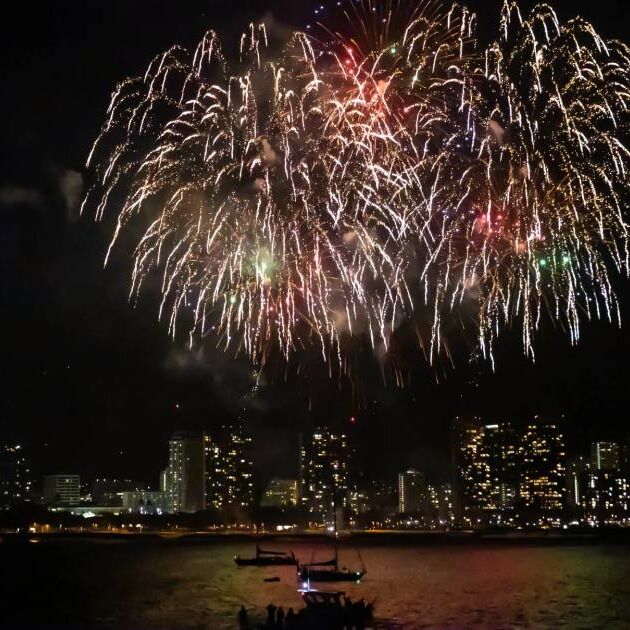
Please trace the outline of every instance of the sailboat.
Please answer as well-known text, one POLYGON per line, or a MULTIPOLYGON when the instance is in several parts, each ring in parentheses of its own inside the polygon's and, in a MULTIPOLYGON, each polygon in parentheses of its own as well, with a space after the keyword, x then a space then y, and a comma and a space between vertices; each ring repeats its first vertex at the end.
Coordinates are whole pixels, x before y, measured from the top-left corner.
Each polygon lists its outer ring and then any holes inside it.
POLYGON ((337 540, 338 536, 337 527, 337 518, 335 518, 334 541, 334 557, 330 560, 298 565, 298 578, 308 589, 310 582, 341 582, 346 581, 359 582, 367 571, 360 554, 357 549, 357 551, 363 567, 359 570, 350 570, 344 567, 339 568, 338 557, 338 549, 337 540))
POLYGON ((252 558, 242 558, 237 554, 234 559, 237 566, 273 566, 296 565, 299 564, 293 552, 289 552, 266 550, 262 549, 258 542, 258 531, 256 531, 256 556, 252 558))
POLYGON ((297 565, 298 563, 293 552, 289 553, 286 552, 263 550, 257 543, 256 548, 256 556, 252 558, 242 558, 237 554, 234 559, 238 566, 272 566, 297 565))
POLYGON ((359 582, 367 571, 364 564, 360 570, 349 570, 344 567, 340 569, 338 563, 338 558, 337 547, 335 543, 335 554, 333 558, 327 561, 313 562, 298 566, 298 574, 301 582, 308 585, 311 582, 339 582, 348 581, 359 582))

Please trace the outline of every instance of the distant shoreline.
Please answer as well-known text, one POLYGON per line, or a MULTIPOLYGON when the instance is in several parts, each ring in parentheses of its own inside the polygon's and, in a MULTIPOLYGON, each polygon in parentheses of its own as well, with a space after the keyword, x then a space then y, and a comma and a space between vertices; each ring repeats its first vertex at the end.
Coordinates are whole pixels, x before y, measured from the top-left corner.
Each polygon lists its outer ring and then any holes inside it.
MULTIPOLYGON (((439 546, 492 545, 519 546, 523 545, 538 546, 561 546, 611 544, 630 545, 630 530, 616 530, 544 531, 469 531, 435 532, 400 530, 362 531, 344 533, 340 538, 340 544, 373 546, 382 544, 389 545, 439 546)), ((170 531, 148 531, 128 533, 123 532, 65 531, 58 532, 0 532, 0 550, 3 545, 43 542, 81 541, 88 542, 132 542, 177 545, 231 542, 245 543, 253 541, 253 535, 247 532, 203 531, 174 532, 170 531)), ((330 544, 330 536, 316 532, 280 533, 272 532, 261 535, 261 539, 282 542, 302 542, 316 544, 330 544)))

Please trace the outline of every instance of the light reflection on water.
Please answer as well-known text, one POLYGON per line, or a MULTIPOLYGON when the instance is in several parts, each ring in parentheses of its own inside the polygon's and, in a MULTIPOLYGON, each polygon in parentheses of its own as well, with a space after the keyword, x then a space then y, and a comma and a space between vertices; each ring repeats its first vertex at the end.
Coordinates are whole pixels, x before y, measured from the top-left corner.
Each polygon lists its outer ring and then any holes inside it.
MULTIPOLYGON (((377 545, 360 549, 369 573, 360 584, 335 585, 357 599, 376 600, 376 614, 384 628, 630 628, 630 558, 626 547, 462 546, 377 545)), ((51 607, 46 621, 98 622, 98 627, 187 628, 236 628, 235 615, 241 603, 261 616, 267 603, 300 608, 295 567, 257 568, 235 567, 233 555, 251 556, 253 544, 222 541, 208 544, 122 543, 118 545, 53 543, 9 549, 7 545, 0 545, 0 560, 6 568, 7 554, 23 558, 25 569, 13 574, 11 590, 16 607, 20 597, 20 588, 30 588, 34 574, 40 586, 28 610, 22 610, 22 622, 38 608, 51 607), (264 577, 281 576, 281 583, 264 583, 264 577)), ((331 551, 326 546, 302 543, 268 543, 273 549, 293 549, 301 561, 310 561, 314 549, 319 559, 325 559, 331 551)), ((352 568, 361 566, 354 548, 345 545, 340 552, 340 563, 352 568)))

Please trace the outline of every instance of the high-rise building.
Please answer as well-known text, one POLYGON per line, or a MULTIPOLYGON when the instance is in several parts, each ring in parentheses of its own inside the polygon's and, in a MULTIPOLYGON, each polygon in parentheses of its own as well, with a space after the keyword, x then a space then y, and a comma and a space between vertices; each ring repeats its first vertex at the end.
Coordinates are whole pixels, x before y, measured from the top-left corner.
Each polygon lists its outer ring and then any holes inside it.
POLYGON ((240 418, 237 422, 223 425, 211 434, 204 435, 204 449, 206 464, 206 487, 207 507, 220 510, 228 508, 242 510, 250 509, 254 502, 254 486, 252 452, 252 438, 245 427, 243 422, 240 418))
POLYGON ((336 509, 348 507, 349 477, 348 473, 350 466, 350 449, 346 433, 335 433, 326 428, 319 428, 314 431, 310 443, 301 443, 301 464, 300 479, 302 480, 301 497, 302 504, 316 522, 330 524, 334 522, 336 509))
POLYGON ((245 430, 244 423, 240 421, 234 424, 224 427, 224 433, 226 437, 225 467, 227 486, 226 491, 227 503, 242 509, 250 509, 254 503, 254 486, 252 452, 252 436, 245 430))
POLYGON ((454 496, 452 485, 449 483, 442 483, 438 489, 438 517, 440 526, 455 526, 455 521, 454 496))
POLYGON ((454 502, 452 484, 448 483, 444 483, 437 485, 427 485, 428 504, 431 509, 427 513, 426 525, 432 528, 446 528, 453 527, 456 523, 455 519, 454 502))
POLYGON ((398 513, 417 513, 424 509, 427 499, 427 484, 424 474, 416 470, 411 469, 398 474, 398 513))
POLYGON ((55 475, 48 475, 44 477, 43 490, 43 499, 46 504, 52 506, 71 506, 78 505, 80 501, 80 476, 71 474, 59 474, 55 475))
POLYGON ((492 476, 488 459, 484 446, 485 423, 480 417, 456 417, 453 423, 452 430, 452 455, 456 493, 456 509, 458 518, 469 525, 473 519, 472 514, 476 515, 474 520, 481 522, 481 512, 495 508, 491 498, 491 482, 492 476))
POLYGON ((359 489, 355 487, 350 490, 348 496, 348 506, 352 514, 355 515, 363 514, 369 511, 371 509, 369 492, 364 489, 359 489))
POLYGON ((208 508, 220 510, 224 507, 226 491, 226 478, 224 466, 225 464, 222 450, 217 441, 208 434, 204 434, 204 441, 205 472, 206 496, 206 504, 208 508))
POLYGON ((519 483, 519 467, 520 463, 518 437, 510 423, 504 421, 485 425, 485 449, 490 467, 492 488, 491 493, 493 504, 497 506, 503 522, 509 521, 511 513, 516 505, 519 483))
POLYGON ((537 416, 528 424, 521 440, 521 478, 519 490, 521 505, 529 514, 527 525, 559 525, 560 515, 564 502, 565 480, 565 460, 566 456, 564 440, 559 421, 549 421, 537 416))
POLYGON ((630 526, 630 479, 622 472, 609 469, 594 470, 589 475, 583 501, 584 507, 584 516, 587 523, 592 526, 630 526))
POLYGON ((518 450, 516 434, 508 422, 489 423, 478 417, 455 417, 452 429, 452 454, 454 473, 454 503, 457 520, 468 526, 482 526, 509 523, 516 500, 518 485, 518 450))
POLYGON ((298 483, 296 479, 280 479, 274 478, 269 483, 260 502, 262 507, 275 507, 279 508, 296 506, 298 501, 298 483))
POLYGON ((167 505, 168 511, 173 513, 184 512, 192 513, 205 509, 205 480, 204 447, 203 439, 199 436, 183 432, 179 432, 174 434, 169 443, 169 464, 166 470, 162 473, 161 486, 168 496, 167 505))
POLYGON ((597 442, 592 444, 590 459, 579 457, 568 460, 566 478, 567 482, 566 487, 567 492, 566 501, 570 517, 573 522, 594 526, 630 526, 630 476, 623 469, 622 450, 616 442, 597 442))
POLYGON ((28 463, 21 445, 0 445, 0 509, 8 509, 13 506, 30 500, 32 481, 28 463))
POLYGON ((591 447, 591 464, 594 471, 607 470, 619 470, 621 462, 621 448, 619 444, 614 442, 594 442, 591 447))
POLYGON ((567 460, 566 467, 566 504, 571 514, 576 517, 580 517, 584 502, 585 492, 589 474, 591 469, 590 465, 586 458, 580 456, 567 460))

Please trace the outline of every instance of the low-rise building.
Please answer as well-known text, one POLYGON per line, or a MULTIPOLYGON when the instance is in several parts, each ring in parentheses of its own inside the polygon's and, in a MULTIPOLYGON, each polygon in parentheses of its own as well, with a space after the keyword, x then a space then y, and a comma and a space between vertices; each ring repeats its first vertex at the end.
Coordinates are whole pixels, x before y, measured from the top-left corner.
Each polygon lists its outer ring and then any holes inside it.
POLYGON ((69 506, 78 505, 80 501, 80 476, 73 474, 57 474, 53 475, 48 475, 44 477, 43 492, 43 499, 46 504, 52 506, 69 506))

